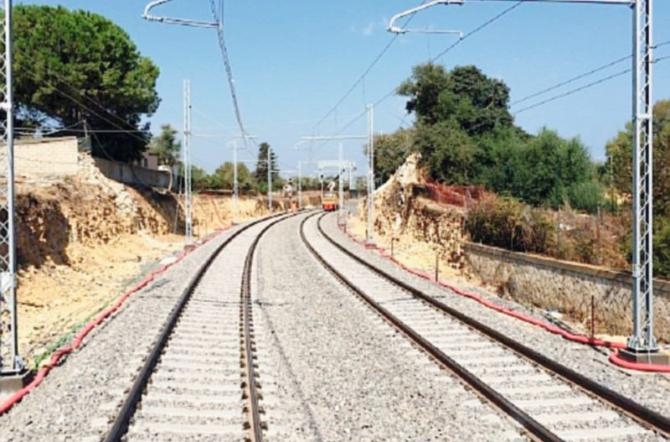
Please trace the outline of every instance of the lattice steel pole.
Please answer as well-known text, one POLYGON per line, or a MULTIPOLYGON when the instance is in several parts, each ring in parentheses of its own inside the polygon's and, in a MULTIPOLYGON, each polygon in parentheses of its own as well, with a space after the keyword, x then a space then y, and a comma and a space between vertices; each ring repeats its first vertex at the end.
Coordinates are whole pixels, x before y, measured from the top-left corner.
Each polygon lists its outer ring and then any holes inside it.
POLYGON ((653 126, 652 75, 653 57, 652 0, 637 0, 633 6, 633 106, 634 128, 633 166, 633 331, 628 342, 629 349, 639 352, 651 352, 659 350, 653 332, 653 172, 653 126))
POLYGON ((191 126, 191 112, 192 108, 191 101, 191 85, 190 80, 184 80, 184 117, 183 148, 184 186, 185 190, 184 195, 185 229, 185 240, 187 245, 192 244, 192 177, 191 154, 191 137, 192 133, 191 126))
POLYGON ((233 178, 233 196, 234 208, 235 216, 237 216, 238 210, 239 190, 238 179, 238 146, 236 141, 233 141, 233 173, 234 177, 233 178))
POLYGON ((24 365, 19 355, 18 341, 16 285, 16 260, 14 191, 14 158, 13 99, 12 76, 12 0, 4 0, 2 26, 2 40, 3 48, 0 69, 0 107, 4 113, 4 120, 0 122, 0 129, 3 141, 0 154, 0 168, 1 172, 0 181, 0 376, 15 376, 24 370, 24 365))
POLYGON ((267 154, 267 171, 268 193, 268 210, 271 214, 273 210, 272 205, 272 168, 271 153, 271 149, 272 148, 268 147, 267 154))
POLYGON ((373 244, 374 242, 373 230, 374 226, 373 222, 374 210, 374 193, 375 189, 374 176, 374 109, 373 105, 368 105, 368 126, 369 130, 368 135, 368 163, 368 182, 367 215, 367 227, 366 244, 373 244))
MULTIPOLYGON (((633 86, 632 90, 633 102, 634 143, 632 147, 633 163, 633 229, 632 301, 633 331, 628 340, 628 350, 621 352, 624 357, 638 361, 670 363, 670 356, 657 354, 659 349, 653 333, 654 320, 653 307, 653 100, 652 94, 653 80, 653 0, 525 0, 530 2, 618 5, 631 7, 633 12, 633 86)), ((393 25, 398 19, 418 10, 427 9, 436 5, 462 4, 475 0, 434 0, 419 8, 415 8, 395 15, 388 26, 388 31, 398 33, 407 31, 393 25)), ((476 0, 480 1, 497 1, 495 0, 476 0)))

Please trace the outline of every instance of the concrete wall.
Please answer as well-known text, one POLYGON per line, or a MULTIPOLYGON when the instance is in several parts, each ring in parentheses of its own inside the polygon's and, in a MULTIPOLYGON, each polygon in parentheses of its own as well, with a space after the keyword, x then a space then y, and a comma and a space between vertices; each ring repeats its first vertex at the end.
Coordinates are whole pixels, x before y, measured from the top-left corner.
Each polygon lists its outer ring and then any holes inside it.
MULTIPOLYGON (((479 244, 465 243, 463 247, 471 269, 486 281, 496 285, 512 298, 521 302, 548 309, 556 309, 590 325, 592 295, 595 300, 595 319, 597 332, 624 335, 631 333, 632 316, 631 309, 631 290, 632 282, 630 273, 613 271, 602 268, 509 251, 479 244)), ((655 333, 658 338, 663 338, 666 342, 670 341, 670 282, 658 280, 654 283, 655 305, 655 333)))
POLYGON ((100 158, 94 158, 95 164, 104 175, 109 178, 123 183, 147 187, 168 188, 170 184, 170 173, 165 171, 152 170, 124 163, 116 162, 100 158))
POLYGON ((43 176, 61 177, 75 175, 78 170, 78 146, 76 137, 61 138, 37 140, 17 140, 15 143, 15 172, 17 176, 26 176, 30 177, 43 176))

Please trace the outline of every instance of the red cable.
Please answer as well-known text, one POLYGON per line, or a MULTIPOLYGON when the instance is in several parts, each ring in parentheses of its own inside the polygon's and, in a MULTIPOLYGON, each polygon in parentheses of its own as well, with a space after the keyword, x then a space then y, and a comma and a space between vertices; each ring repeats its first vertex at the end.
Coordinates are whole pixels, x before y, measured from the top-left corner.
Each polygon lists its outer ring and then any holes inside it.
MULTIPOLYGON (((406 271, 427 280, 449 289, 457 294, 473 300, 491 309, 533 325, 542 328, 551 333, 559 335, 565 339, 570 341, 593 346, 604 347, 614 349, 624 349, 628 346, 623 343, 593 338, 584 335, 574 334, 554 325, 525 314, 504 307, 484 298, 477 294, 463 290, 451 284, 441 281, 435 282, 432 276, 426 272, 408 267, 389 255, 384 248, 372 245, 371 247, 379 251, 381 256, 388 259, 406 271)), ((657 364, 648 364, 631 362, 623 359, 619 356, 617 350, 609 356, 610 362, 628 369, 649 372, 670 373, 670 366, 657 364)), ((370 245, 352 235, 348 232, 344 232, 350 239, 359 244, 363 244, 370 249, 370 245)))
POLYGON ((666 365, 647 363, 638 363, 629 361, 624 359, 619 356, 619 351, 610 354, 609 359, 610 362, 616 365, 627 369, 647 372, 662 373, 670 373, 670 366, 666 365))
POLYGON ((168 269, 178 263, 195 250, 210 241, 217 235, 231 228, 230 225, 205 237, 203 242, 195 248, 188 251, 184 250, 177 255, 177 259, 172 263, 164 265, 152 271, 144 278, 134 286, 127 292, 118 298, 114 303, 99 314, 91 321, 78 331, 71 342, 59 348, 52 354, 48 363, 43 365, 29 384, 9 397, 4 402, 0 403, 0 416, 4 414, 8 411, 28 394, 40 385, 49 372, 59 364, 65 356, 73 352, 80 347, 82 342, 89 333, 117 310, 133 295, 151 283, 159 275, 163 273, 168 269))

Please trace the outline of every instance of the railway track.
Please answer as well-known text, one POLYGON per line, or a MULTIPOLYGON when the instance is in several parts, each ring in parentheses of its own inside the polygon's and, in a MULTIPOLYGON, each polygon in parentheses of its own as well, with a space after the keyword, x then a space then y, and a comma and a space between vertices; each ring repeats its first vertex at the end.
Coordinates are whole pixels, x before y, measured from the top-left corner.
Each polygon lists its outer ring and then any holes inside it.
POLYGON ((251 223, 238 231, 223 243, 207 260, 192 277, 156 341, 105 438, 106 441, 206 440, 217 441, 263 441, 266 425, 263 419, 255 353, 250 283, 254 253, 259 240, 267 230, 288 217, 280 216, 251 223))
MULTIPOLYGON (((445 305, 370 264, 340 245, 324 231, 321 225, 322 216, 305 218, 301 224, 301 237, 306 246, 323 266, 376 312, 440 364, 456 375, 478 395, 518 423, 522 432, 532 440, 551 441, 575 440, 642 441, 667 440, 670 430, 670 419, 644 407, 593 381, 445 305)), ((474 398, 472 402, 458 405, 477 407, 481 402, 474 398)))

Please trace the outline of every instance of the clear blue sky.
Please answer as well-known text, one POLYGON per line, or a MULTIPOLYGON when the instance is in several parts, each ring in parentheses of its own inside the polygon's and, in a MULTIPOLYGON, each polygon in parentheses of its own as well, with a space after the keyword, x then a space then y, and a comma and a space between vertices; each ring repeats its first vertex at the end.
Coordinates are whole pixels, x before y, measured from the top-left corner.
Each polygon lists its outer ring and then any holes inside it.
MULTIPOLYGON (((309 152, 292 149, 301 136, 317 133, 330 134, 363 110, 365 103, 378 100, 410 75, 411 67, 434 56, 455 41, 453 37, 410 33, 399 38, 365 80, 319 128, 313 126, 337 102, 392 37, 384 28, 389 17, 400 11, 419 4, 420 0, 258 1, 227 0, 226 5, 226 34, 243 118, 249 132, 270 143, 277 152, 282 169, 296 169, 298 159, 308 160, 309 152)), ((512 101, 631 53, 631 10, 623 6, 544 4, 523 4, 437 61, 449 67, 473 63, 489 75, 503 79, 511 88, 512 101)), ((236 133, 232 104, 214 31, 146 22, 140 18, 146 1, 82 0, 58 1, 24 1, 92 10, 113 20, 129 33, 141 51, 162 69, 158 87, 162 102, 159 111, 150 118, 155 132, 164 122, 182 128, 182 80, 192 80, 195 135, 236 133)), ((565 137, 580 136, 596 160, 604 158, 604 145, 630 119, 631 105, 630 73, 579 93, 517 115, 516 122, 532 134, 544 126, 558 130, 565 137)), ((469 31, 512 4, 501 2, 483 3, 475 2, 460 6, 439 6, 416 16, 411 26, 469 31)), ((210 171, 233 156, 227 146, 229 138, 196 138, 193 143, 195 162, 210 171)), ((376 108, 376 131, 394 132, 403 121, 404 101, 392 96, 376 108)), ((175 0, 154 12, 189 18, 209 18, 209 0, 175 0)), ((670 41, 670 0, 655 0, 655 41, 670 41)), ((670 98, 670 59, 655 66, 655 99, 670 98)), ((366 167, 359 140, 345 143, 345 155, 357 162, 361 171, 366 167)), ((332 143, 313 148, 312 159, 336 159, 338 146, 332 143)), ((630 64, 623 63, 569 86, 568 90, 628 68, 630 64)), ((345 132, 356 135, 366 133, 366 121, 363 117, 345 132)), ((670 44, 656 50, 658 57, 670 55, 670 44)), ((256 153, 253 149, 240 155, 240 159, 254 159, 256 153)))

